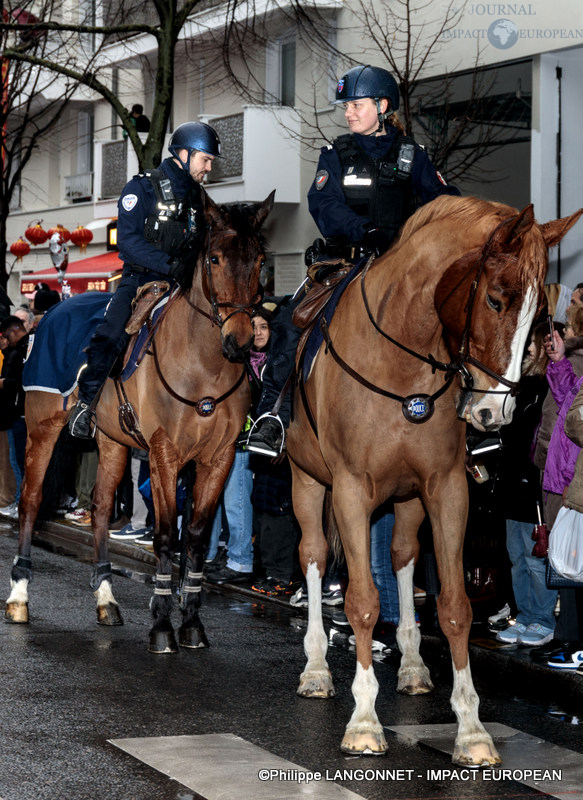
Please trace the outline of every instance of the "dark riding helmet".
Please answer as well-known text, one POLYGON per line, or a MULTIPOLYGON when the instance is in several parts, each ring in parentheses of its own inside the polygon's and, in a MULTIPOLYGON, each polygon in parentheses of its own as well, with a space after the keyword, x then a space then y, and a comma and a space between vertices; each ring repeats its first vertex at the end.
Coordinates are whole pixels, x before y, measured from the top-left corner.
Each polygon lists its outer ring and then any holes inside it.
POLYGON ((396 111, 399 106, 399 91, 397 83, 391 74, 385 69, 368 65, 353 67, 339 79, 336 91, 336 104, 352 101, 362 98, 371 98, 378 102, 382 98, 387 98, 390 102, 390 113, 396 111))
POLYGON ((201 151, 209 155, 216 157, 221 157, 221 145, 219 137, 212 127, 202 122, 187 122, 180 125, 173 133, 170 140, 168 148, 170 152, 174 157, 178 158, 177 151, 181 149, 188 149, 189 155, 194 151, 201 151))

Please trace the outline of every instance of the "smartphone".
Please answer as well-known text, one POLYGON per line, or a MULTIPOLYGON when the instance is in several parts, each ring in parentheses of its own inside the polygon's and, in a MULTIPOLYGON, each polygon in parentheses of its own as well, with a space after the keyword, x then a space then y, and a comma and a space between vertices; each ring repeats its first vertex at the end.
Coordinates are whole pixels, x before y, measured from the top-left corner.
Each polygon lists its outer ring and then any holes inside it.
POLYGON ((553 320, 551 315, 547 315, 547 321, 550 337, 550 349, 554 351, 555 350, 554 343, 554 329, 553 320))

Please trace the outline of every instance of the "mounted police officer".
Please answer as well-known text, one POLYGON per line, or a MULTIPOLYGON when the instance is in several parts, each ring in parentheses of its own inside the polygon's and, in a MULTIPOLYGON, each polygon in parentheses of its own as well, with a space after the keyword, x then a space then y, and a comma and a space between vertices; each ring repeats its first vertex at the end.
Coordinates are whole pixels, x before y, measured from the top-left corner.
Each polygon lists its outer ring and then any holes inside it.
POLYGON ((214 158, 220 157, 221 145, 216 132, 209 126, 200 122, 188 122, 179 126, 172 135, 168 148, 172 156, 164 160, 158 168, 136 176, 126 185, 118 202, 118 247, 124 263, 120 283, 107 308, 103 321, 95 330, 87 353, 88 363, 79 376, 79 397, 69 419, 69 429, 72 435, 81 438, 91 438, 94 434, 94 409, 98 394, 117 358, 124 349, 128 340, 125 327, 131 312, 131 303, 140 287, 153 280, 169 280, 182 284, 187 266, 196 261, 204 235, 204 226, 201 186, 206 174, 211 171, 214 158))
MULTIPOLYGON (((315 179, 308 193, 309 210, 326 241, 317 240, 307 253, 310 262, 337 257, 352 261, 374 253, 381 255, 389 248, 404 221, 420 206, 443 194, 460 195, 458 188, 448 185, 432 164, 423 148, 407 135, 395 113, 399 105, 399 90, 393 75, 381 68, 368 65, 353 67, 338 81, 335 104, 342 104, 350 133, 337 138, 332 145, 322 148, 315 179)), ((257 411, 267 415, 261 418, 249 438, 247 449, 272 456, 277 455, 283 447, 284 432, 289 422, 289 403, 282 404, 278 416, 268 414, 293 367, 296 347, 300 332, 291 321, 293 304, 280 312, 279 328, 284 330, 280 335, 274 324, 272 350, 264 373, 263 394, 257 411)))

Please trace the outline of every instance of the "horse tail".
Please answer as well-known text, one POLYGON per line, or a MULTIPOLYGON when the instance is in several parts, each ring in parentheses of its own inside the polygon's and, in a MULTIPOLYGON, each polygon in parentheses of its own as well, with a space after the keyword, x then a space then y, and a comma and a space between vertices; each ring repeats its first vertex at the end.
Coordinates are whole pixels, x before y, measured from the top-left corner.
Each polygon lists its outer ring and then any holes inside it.
POLYGON ((332 491, 327 487, 324 502, 324 513, 326 537, 332 558, 333 564, 341 564, 344 560, 344 553, 340 536, 333 508, 332 497, 332 491))

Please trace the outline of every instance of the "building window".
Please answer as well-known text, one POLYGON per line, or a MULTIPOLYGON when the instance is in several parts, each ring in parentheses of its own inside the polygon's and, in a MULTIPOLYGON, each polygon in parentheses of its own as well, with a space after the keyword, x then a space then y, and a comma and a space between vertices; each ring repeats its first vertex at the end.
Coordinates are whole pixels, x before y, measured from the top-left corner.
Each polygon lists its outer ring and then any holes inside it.
POLYGON ((294 106, 295 102, 296 43, 294 34, 289 34, 279 38, 268 45, 266 56, 266 102, 286 106, 294 106))

